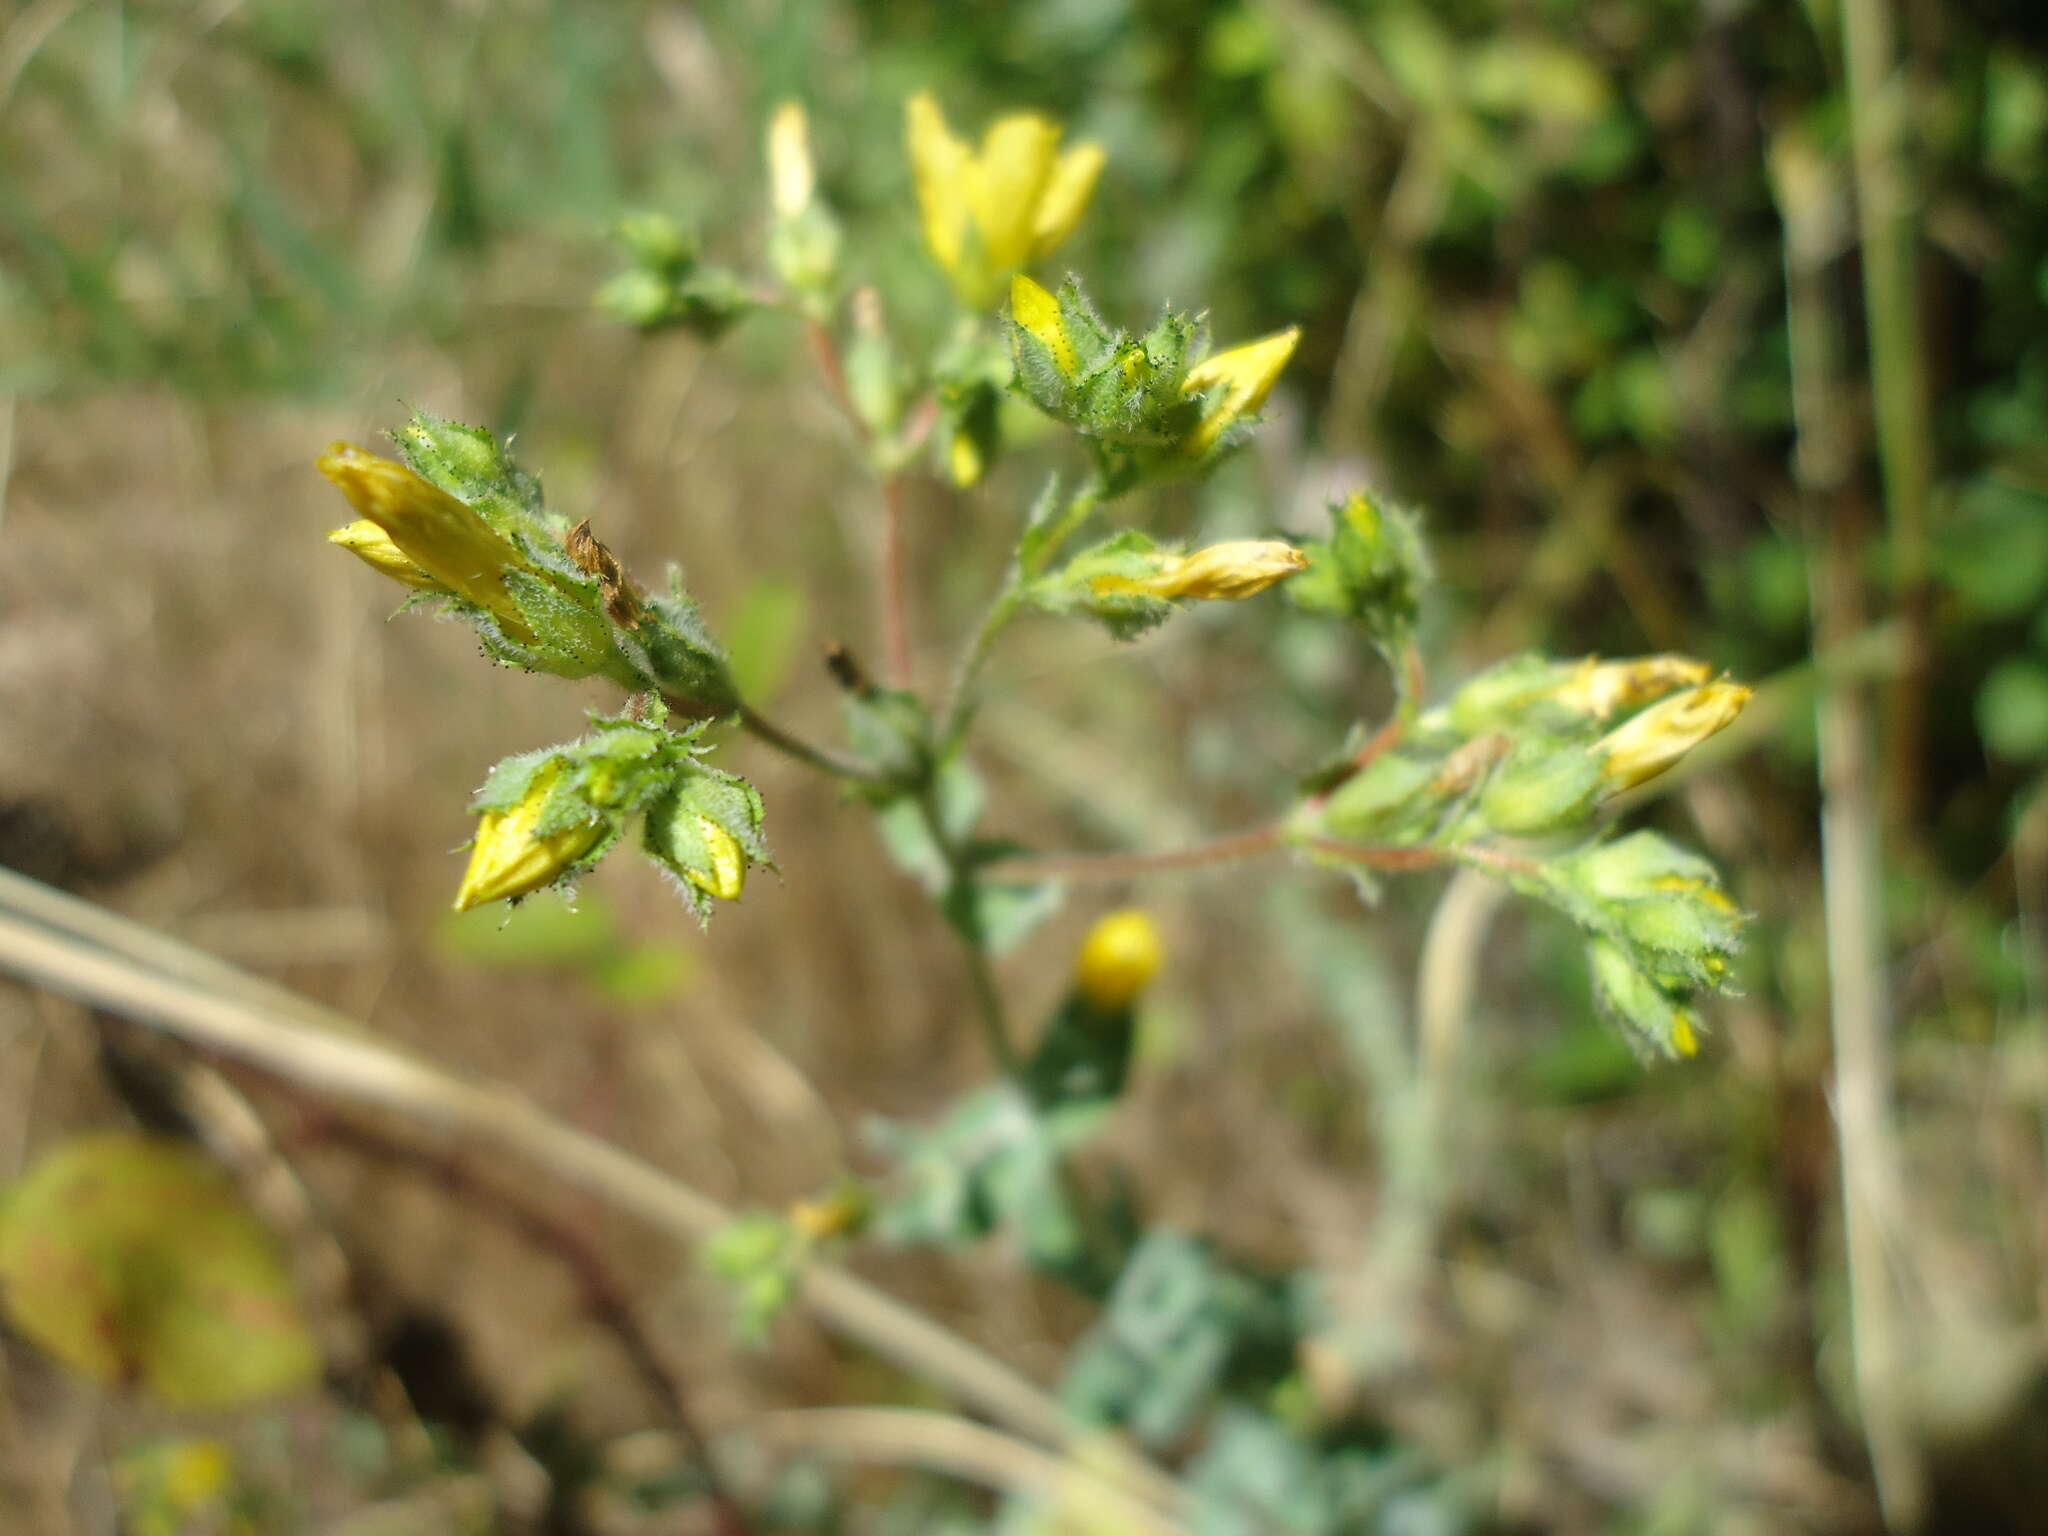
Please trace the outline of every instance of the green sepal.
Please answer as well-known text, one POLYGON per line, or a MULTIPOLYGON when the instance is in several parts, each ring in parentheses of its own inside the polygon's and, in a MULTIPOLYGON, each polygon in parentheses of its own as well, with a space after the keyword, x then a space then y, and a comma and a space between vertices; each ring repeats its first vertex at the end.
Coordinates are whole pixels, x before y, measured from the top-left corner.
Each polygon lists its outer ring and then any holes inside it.
POLYGON ((844 240, 840 223, 823 203, 814 198, 793 216, 776 219, 770 230, 766 251, 769 267, 787 287, 802 299, 808 312, 820 319, 831 310, 844 240))
POLYGON ((679 571, 670 570, 671 593, 668 597, 650 596, 641 603, 637 619, 629 626, 612 623, 614 643, 627 664, 660 692, 671 708, 691 719, 710 720, 734 713, 740 701, 722 648, 705 625, 696 604, 681 588, 679 571))
POLYGON ((1359 623, 1383 653, 1393 657, 1412 636, 1419 616, 1421 597, 1434 575, 1416 514, 1363 492, 1354 492, 1346 501, 1329 505, 1332 528, 1329 540, 1304 545, 1310 567, 1287 582, 1288 596, 1298 608, 1341 616, 1359 623))
POLYGON ((1184 440, 1200 418, 1201 402, 1184 394, 1183 386, 1190 364, 1208 346, 1205 318, 1165 309, 1157 323, 1140 338, 1107 326, 1075 279, 1070 276, 1056 294, 1065 346, 1057 351, 1045 339, 1010 320, 1009 328, 1017 388, 1047 414, 1087 436, 1121 449, 1168 449, 1184 440))
POLYGON ((1171 601, 1139 593, 1097 591, 1095 584, 1102 577, 1141 580, 1156 574, 1165 560, 1178 552, 1173 546, 1162 546, 1138 529, 1126 529, 1078 554, 1057 570, 1031 580, 1019 589, 1022 601, 1050 613, 1086 616, 1101 624, 1118 640, 1131 640, 1170 618, 1177 605, 1171 601))
MULTIPOLYGON (((643 847, 648 857, 664 869, 701 922, 708 922, 714 895, 721 895, 720 883, 731 879, 728 851, 714 845, 703 824, 708 821, 736 843, 743 856, 737 875, 743 881, 748 866, 774 867, 762 830, 764 807, 758 791, 744 778, 694 762, 671 776, 664 790, 648 809, 643 822, 643 847)), ((737 899, 737 889, 727 899, 737 899)))
POLYGON ((516 465, 490 430, 460 423, 415 406, 410 421, 391 433, 405 462, 424 478, 476 510, 495 530, 508 535, 530 534, 560 520, 548 518, 539 479, 516 465))
POLYGON ((1601 797, 1603 778, 1601 759, 1591 749, 1591 732, 1583 732, 1577 737, 1530 733, 1520 737, 1489 780, 1479 798, 1478 815, 1490 830, 1514 836, 1532 836, 1557 832, 1582 825, 1594 814, 1601 797))
POLYGON ((700 1262, 706 1272, 725 1283, 732 1292, 734 1327, 742 1341, 755 1348, 766 1344, 775 1323, 795 1298, 803 1264, 809 1256, 809 1245, 784 1217, 766 1212, 749 1212, 736 1215, 710 1235, 703 1245, 700 1262))

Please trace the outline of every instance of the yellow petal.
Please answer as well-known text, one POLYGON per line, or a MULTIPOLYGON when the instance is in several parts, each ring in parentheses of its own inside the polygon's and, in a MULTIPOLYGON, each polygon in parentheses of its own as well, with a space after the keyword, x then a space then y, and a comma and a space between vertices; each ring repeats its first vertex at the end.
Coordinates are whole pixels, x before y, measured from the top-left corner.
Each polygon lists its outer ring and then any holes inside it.
POLYGON ((1107 593, 1131 593, 1167 599, 1187 598, 1233 600, 1249 597, 1307 566, 1306 555, 1285 541, 1247 540, 1221 543, 1173 559, 1153 575, 1140 578, 1100 576, 1091 583, 1095 591, 1107 593))
POLYGON ((410 586, 421 589, 442 590, 439 583, 413 563, 391 540, 381 527, 365 518, 328 532, 329 541, 347 550, 383 574, 410 586))
POLYGON ((361 516, 382 529, 399 552, 435 582, 494 614, 508 635, 524 642, 534 638, 504 582, 505 571, 526 568, 519 551, 471 508, 404 465, 345 443, 336 443, 318 460, 318 468, 340 489, 361 516))
POLYGON ((1164 947, 1156 926, 1145 911, 1133 908, 1113 912, 1098 920, 1088 932, 1078 954, 1075 978, 1076 991, 1091 1005, 1106 1014, 1127 1010, 1156 974, 1164 959, 1164 947))
POLYGON ((1073 146, 1059 156, 1038 203, 1033 224, 1033 258, 1043 258, 1067 239, 1089 204, 1107 158, 1100 144, 1086 142, 1073 146))
POLYGON ((767 152, 773 208, 780 218, 787 219, 801 214, 808 206, 814 193, 815 177, 804 108, 798 102, 790 101, 781 104, 772 116, 767 137, 767 152))
POLYGON ((993 282, 1027 264, 1033 253, 1035 219, 1040 200, 1052 175, 1061 131, 1057 124, 1036 114, 1022 113, 999 118, 987 131, 968 186, 968 201, 981 242, 981 258, 987 278, 993 282))
POLYGON ((1749 687, 1722 679, 1664 699, 1642 711, 1603 737, 1594 749, 1603 756, 1603 789, 1610 795, 1631 788, 1665 771, 1699 744, 1734 721, 1753 693, 1749 687))
POLYGON ((906 134, 926 245, 941 267, 951 274, 959 274, 965 230, 969 218, 968 183, 974 167, 969 147, 952 133, 935 98, 927 90, 911 98, 906 105, 906 134))
POLYGON ((711 862, 709 870, 686 869, 689 881, 708 894, 726 900, 737 900, 742 893, 747 865, 745 851, 731 833, 707 816, 698 813, 693 819, 711 862))
POLYGON ((1078 376, 1079 370, 1078 356, 1065 329, 1058 300, 1053 294, 1028 276, 1019 273, 1011 279, 1011 311, 1013 322, 1046 347, 1057 370, 1070 380, 1078 376))
POLYGON ((1680 1056, 1688 1058, 1696 1056, 1699 1047, 1697 1035, 1689 1017, 1682 1009, 1675 1013, 1671 1033, 1671 1043, 1680 1056))
POLYGON ((1299 341, 1299 327, 1292 328, 1210 357, 1187 373, 1182 390, 1190 396, 1221 387, 1221 394, 1210 404, 1184 447, 1190 454, 1204 454, 1233 422, 1261 408, 1299 341))
POLYGON ((551 883, 592 849, 607 830, 601 818, 538 837, 535 830, 561 772, 559 762, 551 762, 536 773, 521 801, 504 811, 485 811, 480 817, 470 859, 453 906, 458 913, 482 904, 521 896, 551 883))
POLYGON ((1551 695, 1563 707, 1604 720, 1622 709, 1644 704, 1684 688, 1702 685, 1713 675, 1710 664, 1687 657, 1668 654, 1601 663, 1590 657, 1578 666, 1570 678, 1551 695))

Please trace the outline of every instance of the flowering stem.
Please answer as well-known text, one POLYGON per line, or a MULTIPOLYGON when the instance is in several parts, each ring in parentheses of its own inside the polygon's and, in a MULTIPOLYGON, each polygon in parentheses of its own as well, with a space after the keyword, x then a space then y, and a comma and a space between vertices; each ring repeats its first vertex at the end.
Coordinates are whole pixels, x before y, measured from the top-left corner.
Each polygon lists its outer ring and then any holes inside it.
POLYGON ((881 601, 884 654, 891 684, 898 688, 908 688, 912 673, 908 591, 905 577, 904 496, 902 479, 890 473, 880 480, 884 511, 881 564, 881 601))
POLYGON ((1226 862, 1265 854, 1280 845, 1282 825, 1275 823, 1181 848, 1150 853, 1112 854, 1066 854, 1003 860, 995 877, 1006 883, 1024 883, 1048 879, 1108 880, 1140 878, 1147 875, 1226 862))
POLYGON ((782 754, 828 775, 852 782, 878 782, 881 776, 868 766, 825 749, 813 746, 779 727, 742 702, 737 711, 740 723, 750 734, 782 754))
POLYGON ((928 782, 918 796, 919 809, 928 831, 947 868, 947 888, 941 899, 951 926, 959 937, 966 958, 977 1020, 990 1051, 1003 1074, 1011 1080, 1020 1080, 1024 1064, 1011 1036, 984 939, 975 916, 974 885, 978 873, 946 829, 937 803, 935 782, 928 782))
POLYGON ((1021 590, 1026 580, 1041 573, 1054 554, 1104 499, 1104 485, 1098 476, 1083 485, 1034 544, 1031 556, 1014 564, 956 666, 949 688, 938 737, 941 742, 955 739, 972 704, 972 694, 997 638, 1022 607, 1021 590))

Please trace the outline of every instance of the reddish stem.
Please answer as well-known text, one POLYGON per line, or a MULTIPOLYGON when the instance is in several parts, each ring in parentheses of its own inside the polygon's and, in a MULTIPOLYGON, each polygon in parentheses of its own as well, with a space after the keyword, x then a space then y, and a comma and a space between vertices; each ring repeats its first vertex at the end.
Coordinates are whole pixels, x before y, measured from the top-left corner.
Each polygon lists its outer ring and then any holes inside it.
POLYGON ((1003 860, 992 872, 993 878, 1018 883, 1040 879, 1063 878, 1091 880, 1129 879, 1172 870, 1204 866, 1262 854, 1278 846, 1281 828, 1277 823, 1182 848, 1151 853, 1113 854, 1066 854, 1003 860))

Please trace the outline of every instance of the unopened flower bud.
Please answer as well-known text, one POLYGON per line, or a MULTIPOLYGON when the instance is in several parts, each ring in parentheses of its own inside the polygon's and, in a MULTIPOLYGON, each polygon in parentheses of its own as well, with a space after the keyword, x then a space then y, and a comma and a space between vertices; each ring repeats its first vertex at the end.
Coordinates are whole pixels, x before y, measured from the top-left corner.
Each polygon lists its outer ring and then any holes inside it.
POLYGON ((394 544, 381 527, 365 518, 328 532, 329 541, 347 550, 381 573, 406 585, 425 590, 443 590, 440 583, 419 568, 394 544))
POLYGON ((1640 784, 1667 770, 1703 741, 1723 729, 1738 716, 1753 692, 1748 686, 1724 680, 1709 683, 1666 698, 1639 713, 1603 737, 1593 750, 1603 763, 1603 792, 1614 795, 1640 784))
POLYGON ((1078 356, 1064 326, 1059 303, 1055 295, 1032 279, 1020 273, 1011 280, 1011 318, 1016 326, 1043 346, 1054 367, 1063 377, 1072 380, 1080 374, 1078 356))
POLYGON ((1233 600, 1249 597, 1306 567, 1307 559, 1294 545, 1278 540, 1241 540, 1208 546, 1189 555, 1169 558, 1159 571, 1144 577, 1105 575, 1093 578, 1091 585, 1097 593, 1142 595, 1170 600, 1183 598, 1233 600))
POLYGON ((538 830, 563 770, 560 761, 550 761, 534 773, 519 801, 504 810, 486 810, 480 817, 469 863, 453 905, 458 912, 491 902, 519 897, 552 883, 582 860, 608 834, 608 823, 595 815, 544 835, 538 830))
POLYGON ((767 137, 767 148, 772 204, 778 218, 787 219, 798 217, 810 203, 815 189, 815 175, 804 108, 798 102, 786 101, 779 106, 771 119, 767 137))
POLYGON ((1548 697, 1566 709, 1604 720, 1623 710, 1649 703, 1682 689, 1697 687, 1709 681, 1713 669, 1707 663, 1688 657, 1666 654, 1603 662, 1587 657, 1548 697))
POLYGON ((383 530, 396 550, 432 581, 494 615, 507 635, 522 643, 530 643, 534 635, 505 583, 506 571, 527 568, 523 555, 474 510, 404 465, 345 443, 336 443, 318 460, 318 468, 341 490, 362 517, 383 530))
POLYGON ((1181 447, 1189 456, 1198 457, 1208 452, 1235 422, 1259 411, 1296 347, 1300 334, 1298 326, 1210 357, 1187 373, 1182 390, 1190 396, 1220 388, 1181 447))
POLYGON ((1145 910, 1122 909, 1102 917, 1091 927, 1079 950, 1075 974, 1075 989, 1090 1006, 1104 1014, 1126 1012, 1157 973, 1164 959, 1164 946, 1155 924, 1145 910))
POLYGON ((701 867, 691 866, 683 870, 687 879, 707 894, 726 900, 737 900, 743 891, 748 861, 745 851, 733 835, 708 816, 695 814, 694 823, 708 855, 708 863, 701 867))

